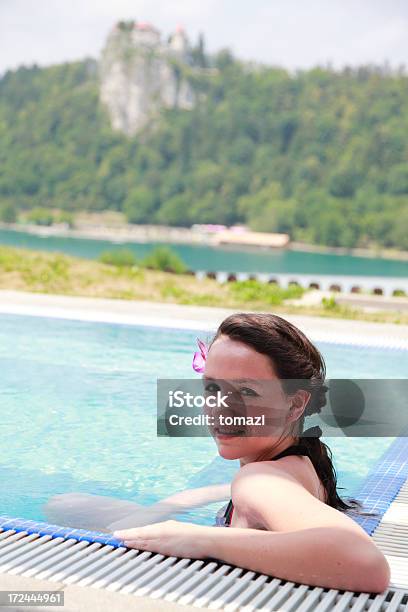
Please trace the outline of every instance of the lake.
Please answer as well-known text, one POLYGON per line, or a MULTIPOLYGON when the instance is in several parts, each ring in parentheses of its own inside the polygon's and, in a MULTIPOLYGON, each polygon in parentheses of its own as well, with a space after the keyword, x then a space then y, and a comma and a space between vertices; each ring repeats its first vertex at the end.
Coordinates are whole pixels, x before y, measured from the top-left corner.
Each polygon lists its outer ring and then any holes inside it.
MULTIPOLYGON (((342 274, 351 275, 408 277, 408 262, 388 259, 359 257, 348 255, 327 254, 298 251, 264 251, 256 252, 198 245, 172 244, 170 246, 183 260, 190 269, 216 271, 266 273, 342 274)), ((103 251, 123 248, 130 249, 138 257, 143 257, 155 247, 158 243, 125 243, 117 244, 109 241, 66 237, 43 237, 28 233, 1 229, 0 234, 0 244, 37 250, 60 252, 75 256, 96 260, 103 251)))

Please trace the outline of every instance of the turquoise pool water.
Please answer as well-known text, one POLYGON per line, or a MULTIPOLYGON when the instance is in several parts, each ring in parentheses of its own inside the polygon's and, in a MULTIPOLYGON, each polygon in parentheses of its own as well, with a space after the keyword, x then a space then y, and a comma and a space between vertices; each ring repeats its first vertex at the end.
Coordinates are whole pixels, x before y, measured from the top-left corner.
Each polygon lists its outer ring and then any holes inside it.
MULTIPOLYGON (((0 514, 44 520, 42 506, 53 494, 76 491, 112 496, 148 504, 182 489, 231 480, 238 462, 228 462, 218 457, 212 439, 156 438, 156 377, 192 377, 191 361, 197 332, 8 315, 1 315, 0 320, 0 405, 1 427, 0 476, 0 514)), ((408 370, 408 352, 318 343, 327 361, 330 377, 391 378, 405 377, 408 370)), ((392 439, 330 439, 326 440, 332 447, 343 493, 351 494, 392 439)), ((213 506, 193 511, 187 520, 213 523, 213 506)))

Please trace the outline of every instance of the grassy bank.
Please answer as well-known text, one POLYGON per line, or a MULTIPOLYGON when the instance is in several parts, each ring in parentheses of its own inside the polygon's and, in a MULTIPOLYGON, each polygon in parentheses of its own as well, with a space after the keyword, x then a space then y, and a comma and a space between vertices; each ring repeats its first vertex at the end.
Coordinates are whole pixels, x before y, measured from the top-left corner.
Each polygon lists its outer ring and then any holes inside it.
POLYGON ((1 246, 0 251, 0 290, 14 290, 63 295, 149 301, 255 310, 272 310, 278 313, 294 313, 321 316, 408 324, 408 315, 389 312, 367 313, 331 302, 317 306, 296 306, 288 304, 287 300, 301 297, 303 290, 298 287, 282 289, 272 284, 263 284, 256 281, 233 282, 222 285, 211 279, 196 280, 194 276, 186 274, 175 274, 133 266, 117 266, 53 253, 32 251, 1 246))

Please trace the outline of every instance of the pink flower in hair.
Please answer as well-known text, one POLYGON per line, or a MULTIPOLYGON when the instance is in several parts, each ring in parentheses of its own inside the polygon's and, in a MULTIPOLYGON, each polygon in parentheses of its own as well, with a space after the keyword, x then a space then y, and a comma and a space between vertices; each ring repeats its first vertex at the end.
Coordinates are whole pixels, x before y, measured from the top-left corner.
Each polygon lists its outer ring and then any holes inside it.
POLYGON ((208 354, 208 348, 206 344, 201 340, 197 338, 197 343, 200 351, 195 352, 193 359, 192 366, 195 371, 199 373, 203 373, 205 368, 205 364, 208 354))

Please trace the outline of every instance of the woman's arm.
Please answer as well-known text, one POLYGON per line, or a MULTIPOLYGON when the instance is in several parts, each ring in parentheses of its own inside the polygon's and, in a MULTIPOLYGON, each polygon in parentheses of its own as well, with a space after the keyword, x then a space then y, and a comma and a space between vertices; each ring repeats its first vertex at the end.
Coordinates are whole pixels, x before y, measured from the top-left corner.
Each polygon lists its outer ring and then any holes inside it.
POLYGON ((150 506, 144 506, 128 500, 123 500, 106 496, 93 495, 82 493, 72 493, 56 495, 49 499, 44 506, 43 510, 49 522, 72 527, 97 530, 110 532, 117 529, 146 525, 161 521, 191 508, 230 498, 231 484, 204 487, 183 491, 160 501, 150 506))
POLYGON ((389 585, 389 567, 381 552, 374 546, 344 529, 331 527, 306 529, 287 533, 265 532, 257 529, 208 527, 170 520, 164 522, 134 529, 114 532, 114 536, 123 540, 126 547, 159 553, 164 555, 196 559, 213 558, 254 571, 295 582, 321 587, 366 592, 383 592, 389 585))
POLYGON ((187 489, 166 498, 154 505, 157 506, 164 504, 186 509, 202 506, 215 502, 229 499, 231 495, 231 483, 226 483, 228 484, 213 485, 192 489, 187 489))
POLYGON ((383 592, 389 584, 389 567, 382 553, 373 545, 364 541, 345 529, 333 527, 323 527, 283 533, 277 532, 264 532, 254 529, 237 528, 230 530, 221 528, 219 533, 208 533, 207 551, 209 556, 219 559, 225 562, 265 574, 295 582, 328 588, 367 592, 383 592))
POLYGON ((366 533, 350 518, 321 502, 307 491, 300 483, 280 468, 266 468, 259 464, 249 464, 240 470, 233 483, 232 494, 237 514, 252 516, 271 531, 245 528, 213 528, 171 521, 114 534, 126 541, 126 545, 163 554, 196 558, 210 557, 258 572, 292 581, 329 588, 381 593, 389 584, 389 568, 385 558, 366 533))
POLYGON ((181 491, 158 502, 148 507, 140 506, 134 513, 130 513, 125 517, 111 523, 107 528, 111 531, 118 529, 122 529, 136 525, 141 525, 161 521, 174 515, 193 508, 203 506, 215 502, 229 499, 231 495, 231 484, 224 484, 222 485, 214 485, 181 491))
POLYGON ((288 459, 282 466, 267 464, 252 463, 242 467, 232 484, 232 495, 238 516, 251 517, 269 531, 258 535, 257 530, 245 539, 245 529, 236 534, 236 543, 231 540, 227 541, 225 531, 214 544, 215 551, 225 561, 239 564, 251 548, 250 538, 260 539, 256 546, 260 557, 259 562, 263 569, 251 568, 261 572, 269 567, 269 573, 291 580, 333 588, 341 588, 353 590, 383 590, 389 581, 389 569, 386 559, 365 531, 347 515, 321 502, 304 487, 290 472, 292 459, 288 459), (236 560, 232 562, 231 553, 236 560))

